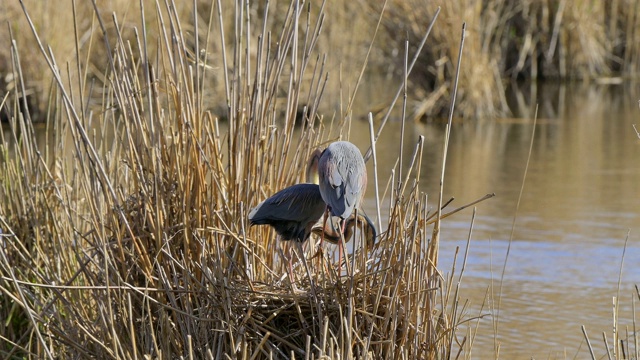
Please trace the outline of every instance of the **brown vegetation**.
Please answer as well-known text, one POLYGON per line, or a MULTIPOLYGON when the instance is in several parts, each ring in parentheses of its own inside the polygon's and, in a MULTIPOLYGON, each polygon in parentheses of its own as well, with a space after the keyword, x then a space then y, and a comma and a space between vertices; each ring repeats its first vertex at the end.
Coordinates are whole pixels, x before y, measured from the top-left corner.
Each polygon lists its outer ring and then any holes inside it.
POLYGON ((438 8, 442 7, 441 18, 430 37, 421 58, 410 78, 418 98, 423 98, 414 105, 414 116, 442 116, 446 111, 451 88, 451 79, 457 58, 461 24, 466 21, 469 40, 465 43, 464 58, 460 81, 460 100, 456 110, 461 117, 476 118, 509 113, 504 96, 503 81, 511 80, 590 79, 615 76, 636 78, 640 72, 640 50, 634 45, 640 43, 640 0, 591 1, 571 0, 536 1, 505 1, 493 0, 471 1, 444 1, 398 0, 389 2, 383 22, 386 37, 380 42, 396 46, 380 46, 386 53, 387 61, 395 57, 395 73, 400 76, 404 59, 397 54, 403 40, 408 37, 413 54, 425 31, 428 23, 438 8))
MULTIPOLYGON (((28 16, 15 8, 11 14, 11 55, 4 60, 16 80, 2 105, 9 123, 0 132, 0 320, 0 353, 3 358, 244 358, 469 358, 475 335, 476 314, 468 314, 458 295, 464 260, 445 277, 438 268, 438 237, 429 226, 436 221, 419 184, 422 161, 422 141, 417 142, 409 171, 398 169, 381 193, 388 222, 373 249, 357 250, 349 261, 350 275, 339 276, 328 261, 308 264, 313 271, 309 277, 298 259, 292 285, 287 277, 279 244, 270 228, 248 227, 248 209, 278 190, 303 180, 303 167, 311 151, 348 134, 347 105, 335 119, 325 119, 319 110, 327 84, 327 63, 321 49, 325 9, 313 5, 230 10, 230 6, 200 5, 197 21, 187 5, 171 9, 154 2, 142 11, 135 4, 113 17, 99 4, 97 13, 84 2, 74 10, 26 5, 28 16), (46 136, 20 110, 23 96, 32 86, 46 89, 42 105, 46 136), (65 29, 57 30, 38 24, 46 13, 64 21, 65 29)), ((442 83, 449 81, 455 67, 439 73, 442 83)), ((456 21, 440 25, 459 35, 456 21)), ((447 62, 457 57, 456 51, 448 49, 447 62)))
MULTIPOLYGON (((326 9, 324 34, 314 46, 323 54, 328 54, 323 67, 331 73, 332 80, 327 84, 332 105, 342 100, 339 94, 344 83, 354 84, 363 63, 367 60, 369 69, 401 80, 404 60, 404 40, 408 38, 412 57, 437 9, 441 7, 440 19, 411 74, 409 90, 418 101, 410 104, 411 115, 414 119, 441 117, 446 113, 462 23, 467 22, 467 33, 457 115, 469 119, 510 113, 505 98, 505 80, 590 79, 605 77, 636 78, 640 70, 640 51, 635 44, 640 43, 639 0, 591 1, 570 0, 505 2, 494 0, 472 1, 451 1, 393 0, 385 4, 373 2, 330 2, 326 9), (372 35, 381 16, 381 26, 374 40, 372 35), (362 58, 368 46, 372 45, 370 57, 362 58)), ((79 54, 85 64, 81 76, 99 88, 104 81, 103 72, 109 58, 91 2, 77 2, 74 18, 70 1, 54 4, 25 0, 37 29, 63 68, 76 55, 76 43, 68 40, 76 36, 79 54)), ((231 19, 236 16, 234 5, 224 3, 219 15, 214 2, 198 2, 199 51, 201 58, 207 57, 212 70, 208 80, 220 94, 225 89, 220 70, 224 67, 215 51, 221 48, 221 37, 205 35, 220 26, 220 19, 231 19)), ((26 81, 28 105, 36 122, 43 120, 53 83, 48 68, 41 57, 22 54, 21 65, 26 81)), ((256 3, 237 16, 245 17, 238 24, 238 31, 250 32, 253 40, 248 43, 247 53, 252 60, 257 56, 257 37, 266 29, 280 28, 285 20, 288 3, 272 5, 264 22, 265 7, 256 3)), ((110 47, 115 45, 118 29, 140 28, 142 17, 132 4, 126 1, 97 1, 96 6, 106 19, 104 23, 110 47), (111 21, 112 12, 118 21, 118 25, 111 21)), ((3 3, 0 19, 9 24, 9 31, 0 31, 0 43, 10 44, 13 37, 21 49, 33 49, 35 44, 31 33, 23 30, 26 24, 18 1, 3 3)), ((181 29, 189 59, 195 57, 194 24, 190 3, 177 2, 174 12, 183 19, 181 29)), ((0 52, 0 71, 4 79, 0 92, 10 95, 19 80, 13 77, 11 53, 0 52)), ((157 11, 169 22, 168 12, 148 3, 144 12, 146 31, 153 35, 159 31, 157 11)), ((202 95, 204 105, 220 114, 226 107, 222 98, 208 93, 202 95)), ((226 44, 233 44, 236 21, 223 21, 226 44)), ((121 31, 122 41, 136 47, 136 35, 130 31, 121 31)), ((71 74, 62 80, 77 93, 78 75, 71 74)), ((146 46, 152 54, 158 44, 150 41, 146 46)), ((277 40, 274 33, 266 32, 264 36, 277 40)), ((341 108, 342 116, 348 116, 348 108, 341 108)), ((381 104, 370 104, 375 112, 381 104)), ((4 121, 9 117, 5 110, 4 121)))
MULTIPOLYGON (((457 334, 462 315, 452 277, 445 278, 437 269, 437 239, 430 242, 432 216, 416 182, 420 177, 422 141, 417 144, 413 165, 399 184, 395 179, 383 198, 391 203, 388 226, 374 248, 356 252, 349 264, 351 275, 339 276, 327 261, 312 265, 311 278, 296 264, 294 285, 289 282, 274 233, 265 227, 248 227, 248 209, 283 187, 301 181, 305 162, 311 151, 340 137, 349 129, 347 120, 326 121, 318 112, 327 73, 315 48, 322 25, 323 11, 313 5, 298 9, 293 2, 278 27, 254 31, 239 31, 250 24, 242 14, 225 19, 214 6, 211 31, 189 33, 177 10, 156 4, 158 32, 151 36, 148 28, 128 26, 102 12, 94 13, 94 25, 87 34, 93 45, 84 49, 74 31, 67 34, 73 56, 63 60, 49 53, 37 27, 33 28, 37 42, 28 50, 54 77, 46 109, 46 138, 39 139, 33 124, 17 110, 16 100, 27 85, 14 90, 8 127, 2 130, 0 185, 0 305, 2 357, 57 358, 223 358, 346 358, 445 358, 471 345, 470 334, 457 334), (87 71, 95 52, 108 55, 98 83, 92 82, 87 71), (224 100, 225 124, 203 106, 205 94, 224 100), (235 39, 224 47, 202 50, 195 39, 235 39), (223 86, 220 92, 211 84, 211 62, 223 65, 215 76, 223 86), (299 103, 306 103, 300 128, 294 128, 299 103), (231 21, 238 32, 229 35, 220 21, 231 21), (98 108, 89 104, 100 93, 98 108), (203 53, 201 60, 188 55, 203 53)), ((25 77, 16 56, 11 63, 18 77, 25 77)), ((17 41, 12 50, 23 58, 25 51, 17 41)), ((132 6, 129 16, 142 18, 140 10, 132 6)), ((32 24, 28 5, 24 16, 32 24)))

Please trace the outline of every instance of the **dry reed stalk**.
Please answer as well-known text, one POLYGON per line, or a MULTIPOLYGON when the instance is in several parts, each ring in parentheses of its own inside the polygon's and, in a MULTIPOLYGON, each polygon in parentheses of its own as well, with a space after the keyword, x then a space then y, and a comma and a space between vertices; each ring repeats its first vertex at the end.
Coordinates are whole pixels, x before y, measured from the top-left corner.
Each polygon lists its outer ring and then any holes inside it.
MULTIPOLYGON (((278 243, 269 227, 248 227, 247 210, 277 190, 302 180, 309 152, 328 143, 350 125, 342 118, 328 126, 318 110, 328 77, 324 55, 314 56, 324 24, 324 7, 292 1, 278 28, 270 28, 268 16, 275 12, 265 4, 261 30, 254 36, 254 14, 241 1, 230 18, 219 0, 208 13, 220 23, 203 34, 184 30, 190 26, 171 1, 151 3, 139 2, 137 11, 143 28, 125 26, 126 22, 115 15, 108 19, 94 1, 94 14, 99 31, 90 36, 109 50, 101 87, 90 84, 78 25, 73 33, 75 57, 65 68, 47 48, 32 24, 41 55, 55 79, 48 122, 52 138, 44 152, 31 123, 21 116, 16 96, 11 102, 13 118, 7 133, 1 130, 0 215, 0 273, 0 310, 4 319, 13 319, 0 335, 9 345, 0 348, 3 356, 128 358, 157 357, 221 358, 318 358, 322 357, 439 358, 459 354, 467 339, 458 339, 457 326, 467 323, 456 292, 465 265, 457 278, 443 278, 433 257, 427 198, 419 189, 424 140, 419 138, 408 168, 394 172, 377 206, 387 197, 390 204, 388 227, 373 248, 353 252, 348 276, 296 261, 293 285, 287 280, 281 256, 290 244, 278 243), (212 63, 221 64, 225 110, 216 116, 204 106, 212 63), (201 37, 215 39, 216 51, 199 53, 201 37), (306 88, 306 109, 298 127, 295 118, 306 88), (151 13, 157 36, 144 26, 151 13), (97 108, 90 101, 98 91, 103 99, 97 108), (65 80, 76 78, 78 92, 65 80)), ((14 60, 16 75, 22 75, 16 46, 14 60)), ((23 16, 30 19, 27 5, 23 16)))
MULTIPOLYGON (((594 2, 576 0, 532 1, 507 2, 497 1, 451 1, 442 3, 442 16, 444 20, 431 36, 431 45, 425 53, 421 65, 414 70, 410 88, 419 100, 413 104, 413 118, 430 120, 446 116, 448 95, 451 91, 446 80, 452 76, 457 40, 453 26, 463 21, 468 22, 471 39, 467 49, 468 57, 474 66, 465 67, 461 75, 461 104, 457 108, 457 117, 470 118, 483 118, 507 114, 509 110, 505 99, 503 82, 507 80, 594 79, 615 77, 614 82, 626 77, 636 77, 638 71, 636 43, 639 31, 637 17, 639 0, 625 1, 594 2)), ((440 9, 436 4, 420 1, 390 1, 386 11, 388 15, 383 24, 383 42, 396 43, 408 33, 412 43, 416 44, 425 21, 440 9)), ((393 54, 398 46, 382 48, 390 59, 396 57, 394 71, 398 77, 402 75, 402 58, 393 54)), ((378 8, 373 2, 371 8, 378 8)))
MULTIPOLYGON (((492 3, 482 7, 480 2, 469 3, 455 2, 442 3, 442 15, 445 21, 434 28, 430 38, 430 45, 410 77, 412 91, 419 100, 412 103, 411 119, 416 120, 428 115, 429 119, 448 116, 450 94, 453 90, 447 80, 454 77, 456 53, 458 46, 458 38, 452 35, 457 33, 458 24, 467 21, 470 35, 475 39, 468 44, 467 55, 472 66, 465 67, 460 70, 461 96, 460 104, 456 108, 456 117, 477 117, 496 114, 507 111, 506 104, 501 104, 497 94, 501 89, 501 74, 496 72, 498 65, 492 49, 486 49, 484 33, 489 25, 486 21, 492 18, 492 3)), ((404 38, 404 34, 408 33, 410 42, 415 44, 420 37, 424 19, 439 13, 441 7, 434 4, 426 4, 419 1, 395 1, 390 4, 389 18, 384 24, 390 39, 404 38)), ((403 67, 398 63, 396 72, 401 73, 403 67)), ((412 53, 418 54, 420 50, 411 48, 412 53)))
POLYGON ((495 314, 493 319, 494 343, 496 358, 499 354, 499 344, 497 339, 499 330, 498 324, 499 324, 501 304, 502 300, 502 286, 504 282, 504 278, 515 232, 516 224, 521 201, 524 190, 527 177, 528 169, 533 149, 534 140, 536 131, 536 126, 538 114, 538 107, 536 106, 534 114, 527 160, 526 162, 518 198, 514 212, 511 229, 501 273, 497 297, 498 303, 495 314))
MULTIPOLYGON (((508 79, 596 79, 604 77, 606 81, 637 77, 640 65, 638 43, 640 31, 638 19, 639 0, 593 2, 580 0, 526 1, 456 1, 443 2, 442 22, 432 35, 430 45, 413 73, 409 90, 417 100, 409 104, 415 119, 433 119, 446 114, 449 89, 446 79, 451 78, 457 42, 454 25, 466 20, 473 40, 466 49, 473 66, 466 67, 461 75, 461 103, 456 114, 467 118, 485 117, 509 113, 502 84, 508 79)), ((292 10, 268 11, 274 5, 255 3, 246 9, 221 0, 208 2, 169 2, 175 7, 171 10, 153 3, 120 1, 64 2, 56 6, 31 0, 25 0, 43 41, 48 44, 63 66, 79 56, 83 62, 63 80, 75 99, 86 99, 88 89, 94 81, 99 88, 108 81, 102 71, 109 65, 110 47, 100 45, 95 11, 105 14, 114 13, 122 26, 141 28, 144 53, 156 53, 159 42, 145 42, 146 37, 162 33, 161 20, 190 19, 180 36, 185 53, 183 63, 194 63, 196 58, 200 59, 199 65, 191 70, 197 81, 191 85, 197 98, 196 109, 212 108, 221 113, 237 103, 225 101, 243 93, 255 100, 275 88, 264 88, 268 79, 279 74, 279 68, 267 69, 252 60, 277 50, 275 44, 285 44, 292 39, 271 34, 268 30, 284 26, 292 10), (229 77, 229 72, 217 70, 235 68, 241 72, 253 67, 246 78, 254 85, 251 89, 241 89, 242 83, 229 77), (237 40, 246 40, 242 48, 228 52, 227 46, 237 40), (212 56, 211 50, 222 50, 222 57, 212 56), (215 93, 204 90, 205 86, 216 89, 215 93), (68 41, 68 34, 74 34, 75 41, 68 41), (221 31, 214 35, 213 27, 221 31)), ((338 114, 351 117, 357 90, 367 68, 380 69, 387 73, 401 76, 404 59, 396 55, 397 39, 405 39, 407 33, 411 44, 418 44, 423 34, 424 19, 432 18, 440 9, 430 2, 402 0, 368 4, 364 11, 360 3, 329 3, 321 9, 329 14, 312 28, 299 30, 307 33, 299 41, 332 55, 324 65, 327 70, 349 78, 357 75, 354 88, 338 114), (317 37, 312 44, 308 35, 323 27, 326 36, 317 37), (319 26, 327 17, 333 26, 319 26), (367 55, 363 57, 359 49, 368 46, 367 55), (344 29, 350 29, 350 36, 344 36, 344 29)), ((19 94, 35 119, 44 119, 47 115, 52 79, 44 58, 37 56, 23 59, 22 72, 27 80, 24 93, 19 94)), ((19 2, 5 2, 0 19, 11 24, 6 31, 0 32, 0 43, 9 44, 13 38, 24 48, 36 47, 36 43, 29 32, 16 30, 26 26, 19 2)), ((8 51, 0 54, 0 71, 10 73, 12 55, 8 51)), ((20 86, 18 77, 7 76, 2 91, 12 95, 11 90, 20 86)), ((117 28, 109 23, 104 29, 112 41, 118 37, 117 28)), ((307 81, 313 75, 300 64, 293 64, 307 81)), ((126 31, 123 40, 136 44, 135 34, 126 31)), ((409 50, 418 56, 421 52, 419 45, 409 50)), ((307 86, 306 81, 297 81, 297 85, 307 86)), ((172 55, 167 61, 181 60, 172 55)), ((280 111, 297 111, 289 107, 280 111)), ((328 84, 334 92, 341 91, 328 84)))
MULTIPOLYGON (((636 358, 640 350, 636 328, 636 318, 635 301, 636 297, 640 299, 640 292, 636 285, 635 292, 631 297, 631 318, 632 333, 629 333, 628 325, 622 336, 622 326, 620 314, 620 300, 621 282, 626 252, 630 233, 628 232, 624 242, 621 256, 616 295, 612 299, 612 328, 611 345, 606 332, 602 332, 602 342, 604 346, 604 351, 609 359, 621 359, 636 358)), ((585 325, 581 326, 583 335, 588 346, 592 360, 598 358, 596 355, 590 339, 587 333, 585 325)))

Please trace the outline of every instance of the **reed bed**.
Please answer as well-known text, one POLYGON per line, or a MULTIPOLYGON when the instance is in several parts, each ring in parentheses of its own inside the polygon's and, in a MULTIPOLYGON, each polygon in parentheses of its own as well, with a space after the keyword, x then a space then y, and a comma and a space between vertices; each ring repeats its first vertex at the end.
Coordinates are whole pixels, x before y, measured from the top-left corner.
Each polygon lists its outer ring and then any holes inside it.
POLYGON ((249 227, 247 217, 250 208, 283 187, 302 181, 310 152, 346 135, 349 124, 345 118, 327 119, 318 111, 327 81, 324 56, 315 47, 323 31, 324 5, 291 3, 276 27, 268 27, 272 11, 267 4, 258 16, 239 3, 229 18, 219 1, 212 4, 208 26, 200 27, 198 17, 184 17, 170 2, 140 3, 127 16, 139 18, 141 26, 133 26, 95 8, 91 50, 82 46, 78 16, 71 16, 74 31, 68 34, 74 56, 61 62, 49 51, 23 2, 23 15, 37 43, 25 50, 18 41, 12 41, 12 69, 16 79, 23 79, 22 58, 39 57, 54 79, 46 110, 46 137, 39 138, 20 94, 28 88, 22 80, 2 107, 9 115, 9 125, 0 131, 0 319, 0 352, 3 358, 306 358, 449 358, 467 355, 474 337, 466 324, 470 320, 456 293, 463 275, 456 268, 446 277, 437 268, 439 238, 429 225, 447 216, 431 208, 419 186, 423 141, 416 142, 410 169, 398 169, 380 190, 378 213, 386 214, 382 234, 373 249, 357 249, 349 259, 347 275, 337 272, 330 260, 308 261, 311 273, 304 272, 303 259, 294 260, 293 283, 287 275, 285 257, 290 247, 276 240, 275 233, 267 227, 249 227), (94 51, 108 55, 100 83, 87 76, 88 59, 94 51), (206 95, 224 99, 225 107, 219 115, 204 105, 206 95), (201 48, 198 39, 218 37, 219 48, 201 48), (211 82, 224 83, 223 91, 215 92, 211 82))
MULTIPOLYGON (((424 25, 442 8, 441 21, 434 29, 411 76, 412 90, 418 100, 412 106, 412 118, 429 121, 446 116, 451 90, 449 80, 453 74, 458 41, 457 26, 464 20, 468 25, 469 44, 465 50, 465 62, 460 77, 460 102, 455 111, 458 117, 473 119, 510 114, 505 97, 505 84, 521 80, 580 80, 618 83, 624 79, 636 79, 640 70, 639 52, 635 45, 640 41, 639 0, 594 2, 578 0, 528 1, 509 2, 500 0, 428 2, 417 0, 387 1, 382 43, 398 43, 407 37, 412 45, 411 53, 415 53, 424 33, 424 25)), ((402 58, 393 46, 380 47, 392 71, 398 76, 402 71, 402 58)), ((374 14, 382 10, 378 4, 370 3, 374 14)))
MULTIPOLYGON (((414 100, 410 104, 408 117, 415 120, 430 121, 446 117, 451 90, 449 80, 453 74, 458 41, 457 28, 463 20, 468 24, 469 43, 465 51, 466 62, 460 76, 460 100, 455 117, 471 119, 510 115, 511 111, 505 99, 505 89, 516 80, 576 80, 617 83, 625 79, 636 79, 640 71, 640 50, 634 45, 640 42, 639 0, 590 1, 570 0, 508 2, 499 0, 449 1, 396 0, 383 2, 329 2, 325 10, 331 25, 324 28, 324 34, 314 46, 321 54, 328 53, 325 66, 336 78, 349 79, 360 70, 364 49, 371 47, 367 59, 369 71, 400 79, 403 65, 403 40, 409 39, 411 57, 416 54, 427 24, 441 5, 441 20, 430 36, 411 75, 408 90, 414 100)), ((99 31, 92 2, 77 0, 73 11, 69 0, 55 5, 32 0, 24 0, 31 10, 32 17, 42 39, 57 54, 61 63, 72 62, 76 52, 76 41, 69 41, 69 34, 76 33, 82 59, 85 65, 81 72, 62 79, 67 87, 78 94, 79 79, 91 79, 99 89, 104 86, 103 70, 109 63, 108 49, 100 44, 100 31, 106 31, 111 42, 121 36, 124 41, 136 42, 131 27, 142 28, 141 17, 133 4, 125 0, 95 1, 96 6, 104 15, 113 13, 128 31, 121 31, 108 20, 99 31)), ((206 52, 234 42, 236 31, 250 32, 252 41, 246 48, 251 59, 257 56, 256 38, 267 29, 281 28, 286 21, 286 2, 267 5, 252 3, 244 12, 246 26, 236 29, 234 20, 223 22, 225 37, 205 35, 217 26, 211 19, 236 17, 236 6, 222 1, 221 13, 217 14, 216 1, 197 1, 199 28, 196 32, 192 21, 182 23, 187 58, 194 60, 196 43, 200 44, 200 58, 206 52), (269 18, 255 27, 253 20, 260 18, 270 6, 269 18), (198 31, 198 41, 192 36, 198 31)), ((45 118, 52 79, 48 66, 41 56, 23 56, 22 64, 28 108, 36 121, 45 118)), ((29 31, 22 31, 27 25, 18 1, 1 4, 0 19, 9 24, 7 31, 0 32, 0 43, 8 44, 15 38, 23 49, 37 45, 29 31)), ((147 30, 153 34, 159 29, 157 10, 166 18, 167 10, 146 6, 144 11, 147 30)), ((203 103, 220 115, 226 110, 225 98, 207 93, 201 94, 203 103)), ((191 18, 191 2, 173 2, 174 12, 182 18, 191 18)), ((22 85, 10 73, 0 85, 0 96, 22 85)), ((11 73, 11 54, 0 51, 0 71, 11 73)), ((208 80, 217 94, 224 91, 225 83, 221 77, 211 75, 208 80)), ((206 54, 214 70, 222 68, 217 55, 206 54)), ((158 44, 150 41, 146 46, 150 53, 156 53, 158 44)), ((336 83, 331 84, 331 95, 342 91, 336 83)), ((9 114, 2 112, 0 116, 4 122, 9 114)), ((374 104, 380 108, 388 104, 374 104)))

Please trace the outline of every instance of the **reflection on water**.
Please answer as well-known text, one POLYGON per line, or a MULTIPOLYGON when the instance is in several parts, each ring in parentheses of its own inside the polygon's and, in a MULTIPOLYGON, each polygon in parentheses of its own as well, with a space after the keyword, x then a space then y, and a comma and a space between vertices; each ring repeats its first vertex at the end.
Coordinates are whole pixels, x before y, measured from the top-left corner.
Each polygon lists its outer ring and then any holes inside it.
MULTIPOLYGON (((629 232, 620 292, 620 326, 632 328, 631 298, 635 292, 634 285, 640 283, 640 149, 640 142, 632 127, 640 115, 635 98, 623 87, 559 87, 533 89, 552 96, 547 98, 539 97, 539 118, 530 163, 505 272, 499 311, 498 338, 501 358, 569 358, 590 356, 579 326, 585 325, 597 356, 606 355, 601 332, 606 332, 612 342, 612 297, 616 295, 618 278, 625 239, 629 232)), ((462 300, 469 299, 472 303, 467 315, 476 316, 492 283, 494 296, 488 300, 498 303, 497 294, 528 153, 533 121, 525 118, 472 121, 453 125, 445 181, 445 199, 455 195, 457 207, 493 191, 497 196, 479 205, 471 242, 469 258, 462 285, 462 300)), ((439 184, 444 126, 440 124, 417 124, 406 131, 405 165, 412 152, 412 141, 424 134, 426 141, 421 187, 435 204, 439 184)), ((440 265, 442 270, 450 269, 456 246, 464 249, 471 217, 470 209, 443 222, 440 265)), ((378 145, 379 177, 385 181, 397 157, 400 126, 396 122, 387 128, 378 145)), ((491 318, 483 319, 472 351, 473 358, 494 358, 494 336, 491 318)), ((366 124, 353 124, 363 128, 352 132, 352 140, 365 150, 369 145, 366 124)), ((366 211, 374 214, 371 180, 366 211)), ((497 313, 485 305, 483 313, 497 313)), ((534 112, 518 104, 519 111, 534 112)))

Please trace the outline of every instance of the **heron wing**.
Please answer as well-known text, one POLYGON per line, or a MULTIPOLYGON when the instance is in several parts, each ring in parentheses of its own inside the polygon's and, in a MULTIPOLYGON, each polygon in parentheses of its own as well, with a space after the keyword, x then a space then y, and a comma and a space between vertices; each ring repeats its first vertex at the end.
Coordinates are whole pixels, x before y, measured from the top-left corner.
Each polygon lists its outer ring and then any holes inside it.
POLYGON ((345 175, 341 171, 341 166, 340 159, 331 156, 326 158, 322 158, 319 167, 320 171, 319 172, 320 186, 322 197, 326 204, 328 204, 331 209, 331 213, 335 216, 341 216, 346 212, 344 197, 347 184, 345 175))
POLYGON ((282 221, 296 221, 302 223, 306 223, 319 220, 322 216, 325 206, 317 184, 298 184, 286 188, 278 192, 261 203, 252 210, 249 215, 249 219, 253 222, 259 221, 267 219, 282 221))
POLYGON ((364 172, 358 171, 354 168, 350 168, 347 175, 348 179, 346 183, 345 195, 344 196, 347 207, 353 209, 357 204, 361 196, 363 190, 364 172))
POLYGON ((323 201, 317 184, 299 184, 286 188, 275 194, 261 203, 252 210, 249 215, 249 220, 252 225, 256 225, 267 224, 273 227, 277 233, 281 235, 283 240, 290 240, 295 239, 299 241, 305 241, 311 230, 311 226, 321 218, 326 206, 323 201))

